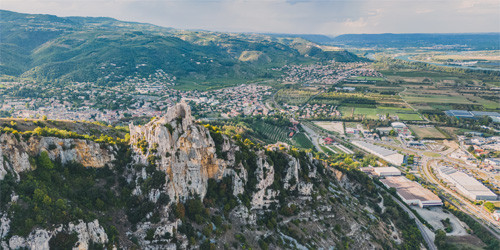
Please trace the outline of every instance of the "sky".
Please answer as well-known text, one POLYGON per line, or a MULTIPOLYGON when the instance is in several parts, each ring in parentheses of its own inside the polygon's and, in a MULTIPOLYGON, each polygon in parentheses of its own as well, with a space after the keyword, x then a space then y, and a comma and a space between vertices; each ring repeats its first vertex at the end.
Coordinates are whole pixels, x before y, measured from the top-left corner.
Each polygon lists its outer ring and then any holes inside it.
POLYGON ((500 0, 494 0, 106 0, 0 0, 0 8, 18 12, 38 14, 52 14, 60 16, 99 16, 112 17, 120 20, 141 22, 182 29, 198 29, 228 32, 289 33, 300 34, 319 34, 332 35, 362 33, 452 33, 475 32, 500 32, 500 0))

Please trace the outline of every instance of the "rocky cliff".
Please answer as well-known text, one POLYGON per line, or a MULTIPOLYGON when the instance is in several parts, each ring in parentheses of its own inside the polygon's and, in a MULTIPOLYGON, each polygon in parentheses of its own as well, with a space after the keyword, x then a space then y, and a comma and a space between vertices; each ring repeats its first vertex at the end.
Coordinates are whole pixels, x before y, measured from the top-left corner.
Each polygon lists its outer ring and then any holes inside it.
POLYGON ((160 249, 193 249, 198 247, 283 249, 292 248, 354 248, 369 249, 390 248, 405 243, 405 234, 386 214, 388 204, 381 205, 382 195, 374 187, 370 180, 351 171, 343 172, 332 168, 309 153, 295 150, 267 150, 249 140, 237 136, 230 138, 216 127, 195 123, 188 105, 181 103, 169 109, 166 115, 141 126, 130 125, 130 143, 122 146, 99 144, 84 140, 49 137, 17 137, 13 134, 1 134, 0 139, 0 164, 3 180, 0 185, 13 187, 2 193, 0 208, 0 240, 3 248, 25 248, 46 249, 51 246, 70 246, 75 249, 86 249, 94 247, 160 249), (60 168, 43 168, 37 156, 46 150, 50 159, 61 162, 60 168), (67 162, 77 162, 88 168, 75 165, 65 168, 67 162))
POLYGON ((2 180, 9 170, 17 175, 22 172, 33 168, 33 162, 30 163, 30 157, 34 157, 38 155, 43 151, 48 152, 49 157, 53 160, 60 160, 62 164, 70 162, 77 162, 86 167, 92 167, 99 168, 107 165, 111 165, 112 161, 115 160, 116 147, 109 145, 102 145, 91 141, 79 139, 65 139, 53 137, 48 137, 32 136, 28 139, 20 137, 19 135, 9 134, 5 133, 0 135, 0 167, 0 180, 2 180))
MULTIPOLYGON (((135 154, 134 158, 137 162, 145 165, 150 164, 156 165, 159 170, 164 171, 167 175, 165 191, 175 200, 184 200, 191 194, 197 194, 201 197, 205 196, 208 178, 215 178, 220 179, 228 163, 217 157, 215 144, 209 133, 208 129, 203 126, 195 124, 191 115, 190 108, 184 102, 169 109, 166 115, 160 119, 156 119, 143 126, 138 126, 130 125, 130 143, 135 154)), ((225 152, 230 150, 229 141, 226 139, 224 143, 225 152)))

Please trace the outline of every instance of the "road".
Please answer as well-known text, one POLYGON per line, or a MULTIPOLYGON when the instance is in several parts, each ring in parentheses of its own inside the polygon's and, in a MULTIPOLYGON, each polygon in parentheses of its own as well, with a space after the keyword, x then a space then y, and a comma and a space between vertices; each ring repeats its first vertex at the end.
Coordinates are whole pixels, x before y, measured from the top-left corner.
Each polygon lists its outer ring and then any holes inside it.
MULTIPOLYGON (((407 91, 407 90, 406 86, 405 89, 397 94, 399 95, 399 96, 407 106, 411 108, 413 111, 418 112, 418 110, 411 105, 403 98, 401 94, 406 91, 407 91)), ((424 116, 422 114, 421 116, 425 121, 429 122, 431 121, 424 116)))
MULTIPOLYGON (((496 237, 500 239, 500 233, 496 230, 500 229, 500 223, 492 218, 491 214, 480 208, 479 208, 472 204, 466 199, 462 197, 458 194, 449 189, 441 183, 437 177, 432 173, 431 168, 431 164, 433 163, 437 165, 440 161, 449 162, 459 165, 462 165, 463 163, 448 158, 445 156, 455 150, 448 150, 441 152, 441 156, 433 158, 425 156, 422 152, 430 152, 426 151, 417 150, 410 148, 404 147, 405 151, 413 152, 416 156, 417 155, 421 156, 421 163, 419 164, 422 175, 423 178, 437 186, 440 189, 451 196, 460 201, 461 205, 448 199, 446 200, 451 203, 457 207, 462 211, 467 214, 477 222, 481 224, 486 228, 496 237), (496 228, 494 230, 488 225, 492 225, 496 228)), ((384 145, 391 146, 382 142, 377 142, 384 145)))
POLYGON ((448 199, 446 200, 459 208, 463 212, 468 214, 477 222, 481 224, 497 238, 500 239, 500 235, 497 231, 499 227, 499 223, 492 218, 490 214, 480 208, 478 208, 467 200, 456 193, 452 191, 443 185, 434 175, 431 171, 431 164, 438 161, 436 160, 431 160, 422 165, 422 173, 425 175, 426 179, 433 183, 456 199, 460 201, 461 204, 454 204, 454 202, 448 199), (495 226, 495 230, 488 226, 488 224, 495 226), (481 219, 477 219, 476 216, 480 218, 481 219))
POLYGON ((319 140, 321 137, 313 130, 303 123, 301 123, 302 128, 303 128, 310 139, 316 148, 319 152, 324 152, 319 145, 319 140))
POLYGON ((415 222, 423 237, 426 242, 429 249, 430 250, 437 250, 437 248, 435 244, 434 243, 434 234, 424 225, 421 222, 414 214, 413 212, 406 207, 407 206, 398 200, 398 199, 391 195, 392 199, 410 216, 410 218, 414 219, 415 222))

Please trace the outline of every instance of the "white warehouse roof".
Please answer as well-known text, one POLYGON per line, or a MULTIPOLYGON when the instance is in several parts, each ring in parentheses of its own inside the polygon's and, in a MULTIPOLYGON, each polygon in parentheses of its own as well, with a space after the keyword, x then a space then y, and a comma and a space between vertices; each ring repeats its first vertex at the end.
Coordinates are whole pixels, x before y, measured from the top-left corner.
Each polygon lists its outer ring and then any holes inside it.
POLYGON ((352 143, 362 149, 381 158, 386 161, 394 165, 398 165, 398 166, 402 164, 404 160, 404 156, 400 154, 395 151, 384 148, 370 143, 368 143, 361 141, 353 141, 352 143))
POLYGON ((391 123, 391 126, 394 128, 405 128, 406 126, 404 123, 400 122, 395 122, 391 123))
POLYGON ((394 167, 377 167, 372 170, 376 173, 376 174, 380 176, 389 175, 401 175, 401 171, 398 169, 394 167))
POLYGON ((455 186, 470 198, 474 200, 491 199, 496 199, 497 195, 485 186, 475 178, 465 173, 449 167, 440 167, 438 170, 441 175, 450 181, 455 184, 455 186))

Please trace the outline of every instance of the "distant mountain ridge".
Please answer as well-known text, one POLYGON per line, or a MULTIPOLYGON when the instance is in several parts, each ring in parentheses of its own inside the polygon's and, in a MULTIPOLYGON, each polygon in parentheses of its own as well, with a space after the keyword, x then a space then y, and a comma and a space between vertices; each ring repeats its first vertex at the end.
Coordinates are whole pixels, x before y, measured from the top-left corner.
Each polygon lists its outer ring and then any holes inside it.
POLYGON ((332 36, 316 34, 276 34, 272 33, 266 34, 275 37, 294 37, 304 39, 317 44, 352 47, 360 47, 365 48, 369 47, 390 48, 426 47, 441 46, 447 46, 455 48, 479 50, 495 50, 500 49, 500 33, 491 32, 493 33, 408 33, 396 34, 392 33, 372 34, 344 34, 336 36, 332 36))
POLYGON ((29 77, 42 80, 92 81, 109 82, 119 82, 132 75, 146 76, 160 69, 167 73, 182 79, 204 80, 216 78, 246 79, 265 78, 270 68, 290 63, 331 60, 342 61, 358 61, 363 59, 345 51, 323 51, 315 44, 300 38, 275 37, 252 34, 241 34, 179 30, 141 23, 125 22, 110 18, 100 17, 60 17, 49 15, 25 14, 0 10, 0 54, 0 74, 29 77))
POLYGON ((397 34, 387 33, 385 34, 346 34, 335 37, 329 42, 336 45, 343 45, 355 47, 370 47, 393 48, 418 47, 449 46, 456 46, 456 48, 480 50, 495 50, 500 49, 500 33, 459 33, 435 34, 427 33, 397 34))

